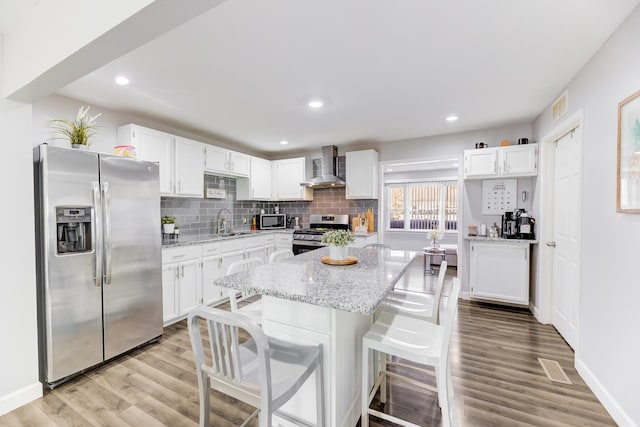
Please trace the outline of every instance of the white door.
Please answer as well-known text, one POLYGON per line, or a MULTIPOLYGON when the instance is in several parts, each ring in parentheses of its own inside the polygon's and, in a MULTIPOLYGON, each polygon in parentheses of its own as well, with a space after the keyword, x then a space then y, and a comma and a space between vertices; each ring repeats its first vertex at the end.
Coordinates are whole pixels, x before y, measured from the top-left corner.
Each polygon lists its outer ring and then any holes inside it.
POLYGON ((211 257, 203 257, 202 262, 202 303, 206 305, 214 304, 223 298, 223 292, 222 288, 213 285, 213 282, 217 279, 223 276, 222 271, 222 259, 218 256, 211 257))
POLYGON ((250 168, 250 157, 244 154, 235 152, 230 152, 230 168, 233 175, 240 176, 249 176, 250 168))
POLYGON ((292 159, 281 160, 277 162, 277 192, 273 196, 278 199, 289 200, 300 199, 302 196, 302 188, 299 183, 305 180, 305 158, 294 158, 292 159))
POLYGON ((134 138, 137 142, 138 159, 142 160, 159 162, 160 188, 161 195, 172 195, 174 192, 173 169, 173 136, 165 133, 141 127, 136 127, 134 138))
POLYGON ((179 264, 180 271, 179 294, 179 314, 181 315, 186 314, 201 303, 201 291, 202 287, 201 282, 202 277, 199 260, 192 260, 179 264))
POLYGON ((552 320, 553 324, 570 346, 575 349, 577 344, 578 332, 580 269, 581 214, 582 191, 581 127, 558 140, 556 144, 555 160, 553 233, 555 245, 553 260, 553 276, 552 293, 553 297, 552 314, 552 320))
POLYGON ((229 150, 209 145, 205 146, 205 170, 209 172, 214 172, 227 173, 229 168, 229 150))
POLYGON ((271 166, 271 161, 253 157, 251 159, 251 173, 250 180, 251 192, 250 197, 256 199, 267 200, 271 199, 271 179, 272 175, 271 166))
POLYGON ((175 146, 175 163, 176 195, 190 196, 204 198, 204 151, 202 143, 184 138, 176 137, 175 146))
POLYGON ((179 270, 179 266, 175 264, 162 265, 162 278, 163 300, 163 321, 165 324, 179 315, 177 304, 177 286, 179 270))

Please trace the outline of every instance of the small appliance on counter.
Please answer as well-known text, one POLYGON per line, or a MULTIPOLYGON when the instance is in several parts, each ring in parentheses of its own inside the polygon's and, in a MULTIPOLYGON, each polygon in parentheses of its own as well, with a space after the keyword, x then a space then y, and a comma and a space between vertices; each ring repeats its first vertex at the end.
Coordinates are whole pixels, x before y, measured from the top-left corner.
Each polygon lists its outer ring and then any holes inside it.
POLYGON ((286 214, 259 214, 257 223, 259 230, 276 229, 282 229, 286 228, 286 214))
POLYGON ((520 214, 517 219, 517 239, 535 240, 535 219, 527 214, 524 210, 520 214))
POLYGON ((512 239, 535 240, 535 219, 526 213, 525 209, 518 209, 512 212, 505 212, 502 217, 502 237, 508 239, 512 239))
POLYGON ((508 239, 517 239, 517 221, 515 217, 515 212, 506 211, 502 216, 502 237, 508 239))

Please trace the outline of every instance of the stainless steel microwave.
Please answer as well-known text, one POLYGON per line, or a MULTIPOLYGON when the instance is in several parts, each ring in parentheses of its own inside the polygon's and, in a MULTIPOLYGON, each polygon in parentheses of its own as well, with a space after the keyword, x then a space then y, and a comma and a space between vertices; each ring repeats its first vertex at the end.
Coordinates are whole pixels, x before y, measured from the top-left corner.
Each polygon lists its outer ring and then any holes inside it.
POLYGON ((262 214, 258 216, 258 225, 259 229, 263 230, 268 229, 282 229, 286 228, 286 214, 262 214))

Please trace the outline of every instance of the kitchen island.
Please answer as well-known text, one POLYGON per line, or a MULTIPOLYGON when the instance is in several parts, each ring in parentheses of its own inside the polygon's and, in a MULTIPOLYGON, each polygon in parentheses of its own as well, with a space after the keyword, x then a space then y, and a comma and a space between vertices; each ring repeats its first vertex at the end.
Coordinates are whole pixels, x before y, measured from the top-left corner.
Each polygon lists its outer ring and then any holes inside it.
MULTIPOLYGON (((404 273, 415 256, 415 252, 384 249, 367 249, 349 248, 349 255, 357 257, 358 263, 347 266, 324 265, 320 258, 328 254, 328 247, 304 253, 277 264, 260 266, 252 272, 244 272, 224 277, 215 281, 215 285, 263 295, 263 328, 267 334, 299 343, 322 343, 324 355, 326 418, 328 426, 355 426, 360 416, 361 340, 372 323, 373 313, 382 300, 404 273)), ((315 379, 311 377, 300 392, 282 409, 311 422, 315 421, 315 379)))

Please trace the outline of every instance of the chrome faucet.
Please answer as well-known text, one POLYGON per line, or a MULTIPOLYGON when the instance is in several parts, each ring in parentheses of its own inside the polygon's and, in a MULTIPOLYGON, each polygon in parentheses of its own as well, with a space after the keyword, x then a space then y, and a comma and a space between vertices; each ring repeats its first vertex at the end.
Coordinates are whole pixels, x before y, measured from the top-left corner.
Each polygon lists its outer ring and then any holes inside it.
POLYGON ((233 215, 228 209, 224 208, 219 210, 217 217, 217 234, 227 234, 232 232, 233 226, 233 215), (223 215, 222 215, 225 210, 229 215, 231 219, 230 221, 231 225, 227 231, 227 221, 223 215))

